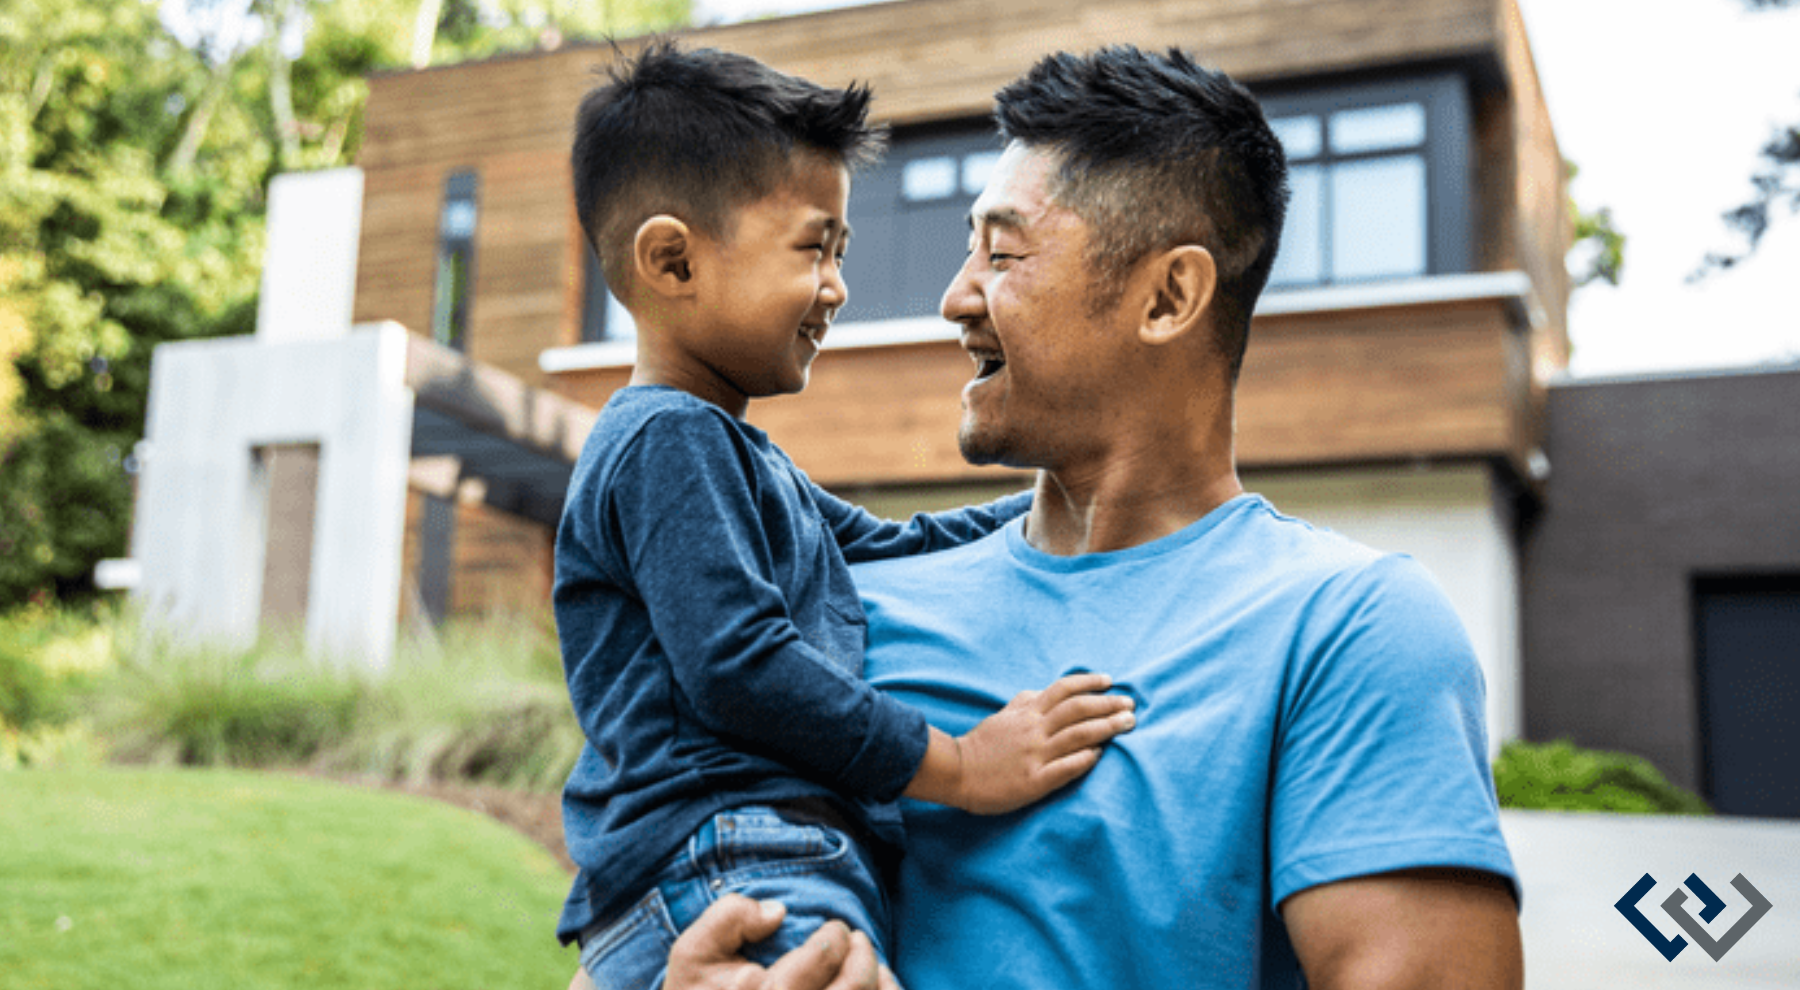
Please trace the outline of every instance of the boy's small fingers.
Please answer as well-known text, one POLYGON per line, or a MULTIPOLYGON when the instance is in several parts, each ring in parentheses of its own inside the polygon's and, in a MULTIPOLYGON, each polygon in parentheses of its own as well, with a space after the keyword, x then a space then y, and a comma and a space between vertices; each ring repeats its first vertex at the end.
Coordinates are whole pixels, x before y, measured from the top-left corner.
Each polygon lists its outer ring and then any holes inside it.
POLYGON ((1074 781, 1088 772, 1096 765, 1100 755, 1099 748, 1085 748, 1067 754, 1047 764, 1044 769, 1044 778, 1050 785, 1052 791, 1074 781))
POLYGON ((1080 694, 1089 694, 1106 690, 1112 685, 1111 676, 1102 673, 1088 672, 1063 676, 1052 683, 1043 693, 1043 699, 1047 705, 1053 706, 1072 696, 1080 694))
POLYGON ((1046 713, 1046 725, 1050 732, 1055 733, 1069 726, 1092 720, 1104 721, 1132 713, 1136 703, 1128 697, 1111 695, 1083 694, 1067 699, 1046 713))
POLYGON ((1059 754, 1091 749, 1097 753, 1112 739, 1135 728, 1135 715, 1130 712, 1121 712, 1107 718, 1083 720, 1066 726, 1054 733, 1048 741, 1051 751, 1059 754))

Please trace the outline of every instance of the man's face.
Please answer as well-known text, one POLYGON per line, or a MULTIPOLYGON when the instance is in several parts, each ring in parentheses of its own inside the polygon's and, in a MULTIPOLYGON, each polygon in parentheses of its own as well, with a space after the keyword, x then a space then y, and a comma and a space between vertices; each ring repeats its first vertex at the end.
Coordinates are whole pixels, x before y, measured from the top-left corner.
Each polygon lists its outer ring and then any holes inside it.
POLYGON ((976 377, 963 389, 959 446, 970 463, 1056 470, 1104 431, 1104 400, 1118 385, 1117 359, 1121 344, 1118 305, 1098 314, 1091 313, 1091 273, 1084 259, 1089 237, 1089 226, 1072 211, 1051 201, 1049 189, 1059 162, 1054 154, 1014 143, 1005 150, 983 193, 971 208, 969 254, 941 301, 942 316, 963 326, 962 345, 976 362, 976 377))

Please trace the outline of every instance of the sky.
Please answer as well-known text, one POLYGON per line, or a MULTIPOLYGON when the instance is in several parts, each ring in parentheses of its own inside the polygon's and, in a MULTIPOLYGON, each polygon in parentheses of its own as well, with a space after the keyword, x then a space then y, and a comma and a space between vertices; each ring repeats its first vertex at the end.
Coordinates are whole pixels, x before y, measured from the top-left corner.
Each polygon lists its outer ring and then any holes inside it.
MULTIPOLYGON (((1581 168, 1571 192, 1584 209, 1608 208, 1627 239, 1624 275, 1618 288, 1600 282, 1576 291, 1570 307, 1571 375, 1582 377, 1651 374, 1800 361, 1800 217, 1783 210, 1751 260, 1696 284, 1687 280, 1709 250, 1734 249, 1738 243, 1719 215, 1749 198, 1758 152, 1779 122, 1800 122, 1800 4, 1783 11, 1750 13, 1736 0, 1519 0, 1561 153, 1581 168)), ((796 13, 849 5, 841 0, 697 0, 699 21, 728 21, 768 13, 796 13)))

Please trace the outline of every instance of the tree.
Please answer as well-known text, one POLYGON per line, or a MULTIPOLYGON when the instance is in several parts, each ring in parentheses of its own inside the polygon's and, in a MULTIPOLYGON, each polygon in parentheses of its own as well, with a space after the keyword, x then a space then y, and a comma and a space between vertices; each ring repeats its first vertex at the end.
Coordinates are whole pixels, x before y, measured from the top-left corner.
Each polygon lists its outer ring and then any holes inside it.
MULTIPOLYGON (((1777 127, 1758 155, 1760 161, 1750 177, 1753 193, 1747 201, 1721 215, 1727 227, 1742 237, 1744 247, 1736 252, 1708 252, 1692 278, 1698 279, 1735 266, 1754 254, 1771 225, 1773 209, 1785 203, 1790 214, 1800 212, 1800 121, 1777 127)), ((1772 10, 1800 5, 1800 0, 1741 0, 1750 10, 1772 10)))
POLYGON ((197 31, 178 38, 159 14, 157 0, 5 0, 0 6, 0 610, 28 597, 87 595, 95 562, 127 552, 133 446, 143 435, 151 352, 163 342, 253 330, 267 184, 278 171, 347 165, 355 157, 370 71, 409 65, 417 25, 435 62, 561 43, 563 37, 634 33, 684 22, 688 0, 183 0, 197 31))
POLYGON ((2 393, 11 400, 0 423, 0 605, 33 595, 78 593, 87 586, 94 561, 123 553, 132 493, 124 467, 142 430, 151 349, 164 340, 239 329, 253 304, 260 239, 258 174, 206 159, 181 181, 166 181, 157 168, 158 153, 176 142, 186 96, 204 86, 205 66, 161 30, 152 8, 137 0, 13 0, 0 22, 0 329, 0 345, 9 356, 2 393))
MULTIPOLYGON (((1571 195, 1568 208, 1574 223, 1574 234, 1568 257, 1568 262, 1574 288, 1580 288, 1596 281, 1603 281, 1614 286, 1618 285, 1623 273, 1626 237, 1616 226, 1609 207, 1600 207, 1591 211, 1583 209, 1571 195)), ((1571 184, 1580 171, 1575 163, 1565 161, 1567 176, 1571 184)))

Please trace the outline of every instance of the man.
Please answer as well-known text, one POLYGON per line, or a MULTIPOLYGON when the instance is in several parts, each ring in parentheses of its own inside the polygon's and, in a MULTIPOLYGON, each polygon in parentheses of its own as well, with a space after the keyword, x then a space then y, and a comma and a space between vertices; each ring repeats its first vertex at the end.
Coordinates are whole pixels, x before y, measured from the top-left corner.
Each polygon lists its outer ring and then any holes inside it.
MULTIPOLYGON (((1048 674, 1102 670, 1138 701, 1138 729, 1113 741, 1090 776, 1028 811, 986 820, 920 805, 906 809, 909 849, 894 892, 898 974, 910 989, 1219 986, 1404 987, 1520 987, 1522 965, 1511 862, 1501 837, 1486 758, 1479 667, 1445 599, 1414 562, 1373 552, 1280 514, 1238 483, 1233 450, 1234 389, 1255 302, 1272 264, 1287 199, 1283 154, 1248 91, 1182 56, 1115 47, 1087 57, 1052 55, 996 96, 1006 151, 972 213, 969 256, 941 303, 978 368, 964 392, 960 447, 967 459, 1039 470, 1032 512, 988 539, 936 555, 856 569, 870 619, 868 677, 956 733, 1048 674)), ((727 898, 679 939, 667 986, 850 987, 886 980, 861 941, 834 928, 764 972, 732 958, 739 943, 757 938, 774 908, 727 898)))

